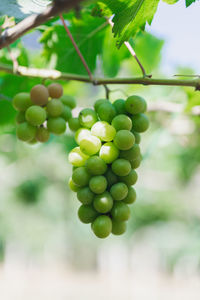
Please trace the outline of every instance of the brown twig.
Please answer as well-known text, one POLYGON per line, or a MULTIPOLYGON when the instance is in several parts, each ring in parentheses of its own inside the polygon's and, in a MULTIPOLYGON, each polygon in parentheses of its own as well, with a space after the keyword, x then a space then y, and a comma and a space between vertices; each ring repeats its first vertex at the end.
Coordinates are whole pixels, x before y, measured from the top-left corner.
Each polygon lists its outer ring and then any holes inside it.
POLYGON ((13 72, 16 73, 17 73, 19 65, 17 59, 13 53, 9 45, 7 48, 11 59, 13 63, 13 72))
POLYGON ((106 99, 110 100, 109 99, 110 93, 111 91, 105 83, 104 85, 103 85, 105 89, 106 99))

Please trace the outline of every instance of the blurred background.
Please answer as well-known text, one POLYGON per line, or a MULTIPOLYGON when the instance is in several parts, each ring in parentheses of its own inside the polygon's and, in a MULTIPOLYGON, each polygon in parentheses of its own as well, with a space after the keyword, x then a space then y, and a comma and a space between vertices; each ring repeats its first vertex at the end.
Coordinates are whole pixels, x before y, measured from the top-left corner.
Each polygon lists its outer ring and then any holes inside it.
MULTIPOLYGON (((128 300, 189 299, 194 300, 199 299, 200 291, 200 130, 199 108, 200 102, 200 95, 191 88, 154 86, 145 87, 133 85, 125 86, 109 86, 111 101, 133 94, 143 95, 149 105, 150 130, 142 136, 143 161, 138 171, 139 178, 136 187, 138 198, 132 210, 127 233, 122 236, 111 236, 105 240, 98 240, 92 233, 89 225, 84 225, 78 220, 77 211, 79 204, 74 193, 70 191, 67 183, 72 170, 66 157, 75 144, 73 136, 68 129, 63 137, 51 137, 50 141, 43 145, 27 145, 17 140, 15 133, 15 113, 10 101, 16 93, 30 90, 35 83, 42 83, 40 79, 25 78, 10 74, 0 72, 0 300, 24 300, 103 299, 128 300)), ((186 9, 183 0, 172 6, 161 2, 151 27, 147 27, 147 33, 139 33, 132 43, 148 74, 152 74, 156 77, 172 76, 176 74, 198 74, 200 66, 199 17, 200 8, 199 2, 186 9)), ((12 50, 21 65, 56 69, 67 72, 84 73, 76 54, 70 52, 69 45, 60 40, 60 24, 55 20, 57 30, 52 31, 52 23, 47 24, 12 45, 12 50), (63 65, 62 51, 67 52, 63 65), (72 65, 70 55, 74 56, 72 65), (63 43, 62 50, 58 43, 63 43)), ((139 76, 139 68, 124 46, 118 51, 111 37, 111 28, 105 27, 87 42, 87 48, 82 44, 82 51, 92 66, 94 74, 101 76, 139 76), (97 39, 101 45, 101 52, 97 49, 95 55, 87 50, 97 45, 97 39)), ((74 95, 80 108, 91 106, 99 97, 105 97, 104 87, 95 87, 84 83, 60 81, 66 94, 74 95)), ((8 53, 6 49, 0 51, 0 63, 12 64, 8 53)), ((100 20, 95 21, 91 20, 90 27, 83 29, 83 33, 92 32, 92 26, 101 26, 100 20)), ((72 13, 66 16, 71 22, 71 28, 76 36, 72 13)))

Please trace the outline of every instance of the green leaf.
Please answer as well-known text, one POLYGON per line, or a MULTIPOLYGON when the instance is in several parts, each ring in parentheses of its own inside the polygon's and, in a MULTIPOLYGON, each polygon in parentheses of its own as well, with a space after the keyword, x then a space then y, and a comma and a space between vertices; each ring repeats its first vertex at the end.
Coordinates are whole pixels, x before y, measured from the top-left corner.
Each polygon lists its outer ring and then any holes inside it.
POLYGON ((186 7, 189 7, 190 5, 196 1, 197 0, 186 0, 186 7))
POLYGON ((174 4, 178 2, 180 0, 162 0, 162 1, 167 3, 170 4, 174 4))
POLYGON ((0 100, 0 125, 2 125, 7 124, 11 122, 12 122, 13 124, 14 120, 16 113, 13 107, 12 106, 11 102, 4 100, 0 100))

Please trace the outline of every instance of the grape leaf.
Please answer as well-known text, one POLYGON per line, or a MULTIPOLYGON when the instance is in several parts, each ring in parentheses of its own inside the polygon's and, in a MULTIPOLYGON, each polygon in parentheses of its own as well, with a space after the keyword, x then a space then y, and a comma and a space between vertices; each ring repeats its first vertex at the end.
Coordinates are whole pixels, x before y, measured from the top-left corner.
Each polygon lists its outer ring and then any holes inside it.
POLYGON ((186 7, 189 7, 190 5, 196 1, 197 0, 186 0, 186 7))

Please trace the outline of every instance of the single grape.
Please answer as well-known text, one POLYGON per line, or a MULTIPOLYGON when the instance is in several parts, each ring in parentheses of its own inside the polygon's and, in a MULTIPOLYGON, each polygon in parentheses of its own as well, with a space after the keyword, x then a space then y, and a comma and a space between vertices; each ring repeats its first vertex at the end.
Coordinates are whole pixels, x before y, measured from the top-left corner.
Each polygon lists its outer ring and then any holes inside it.
POLYGON ((135 189, 131 186, 128 188, 128 192, 127 196, 123 199, 123 203, 124 202, 127 204, 131 204, 135 202, 136 198, 136 193, 135 189))
POLYGON ((117 114, 126 114, 125 103, 126 102, 122 99, 117 99, 113 104, 114 108, 115 107, 117 114))
POLYGON ((95 196, 94 200, 93 205, 96 210, 101 213, 105 213, 109 212, 112 208, 113 204, 113 200, 109 192, 108 193, 107 191, 103 193, 95 196))
POLYGON ((131 131, 125 130, 119 130, 116 134, 115 138, 114 139, 114 143, 117 148, 121 150, 127 150, 131 148, 134 144, 135 142, 135 138, 131 131))
POLYGON ((114 220, 117 221, 121 222, 126 221, 130 218, 130 209, 127 204, 122 201, 116 201, 113 206, 112 211, 111 209, 111 214, 114 220))
POLYGON ((71 177, 70 178, 68 182, 69 187, 72 191, 77 192, 79 191, 80 187, 74 183, 71 177))
POLYGON ((90 175, 87 171, 85 167, 78 167, 78 168, 74 170, 72 175, 72 179, 74 183, 81 187, 87 186, 89 183, 90 179, 90 175))
POLYGON ((73 118, 73 117, 69 119, 68 122, 69 127, 71 131, 77 131, 81 126, 78 118, 73 118))
POLYGON ((24 112, 32 105, 33 105, 32 101, 31 101, 29 93, 19 93, 15 95, 12 102, 14 108, 18 111, 24 112))
POLYGON ((58 83, 53 83, 49 85, 48 88, 49 96, 52 98, 60 98, 63 94, 63 90, 62 85, 61 85, 58 83))
POLYGON ((25 117, 29 124, 33 125, 34 126, 38 126, 43 124, 46 119, 46 113, 45 109, 39 106, 35 105, 33 105, 26 110, 25 117))
POLYGON ((111 123, 112 119, 116 116, 116 111, 113 105, 108 101, 107 103, 104 103, 99 106, 97 112, 100 119, 100 120, 104 121, 108 121, 106 122, 111 123))
POLYGON ((132 130, 130 131, 134 134, 135 138, 135 142, 136 144, 140 144, 141 140, 141 137, 139 133, 132 130))
POLYGON ((81 140, 86 137, 91 135, 91 133, 89 129, 83 128, 81 128, 77 130, 75 134, 75 141, 78 142, 76 143, 80 145, 81 140))
POLYGON ((136 114, 145 112, 147 107, 146 101, 141 97, 136 95, 134 95, 129 97, 128 97, 126 101, 125 102, 125 107, 127 112, 131 114, 136 114))
POLYGON ((128 192, 128 187, 123 182, 119 182, 115 184, 111 187, 110 192, 114 200, 119 201, 123 199, 127 196, 128 192))
POLYGON ((92 126, 91 131, 92 135, 94 135, 98 137, 103 141, 108 142, 113 140, 116 134, 116 132, 115 128, 106 122, 104 121, 99 121, 92 126))
POLYGON ((129 174, 131 170, 131 165, 129 161, 125 159, 123 159, 119 158, 121 159, 116 159, 112 164, 112 170, 116 175, 121 176, 125 176, 129 174))
POLYGON ((100 158, 102 158, 103 159, 105 163, 109 164, 113 162, 115 160, 116 160, 119 155, 119 151, 115 145, 111 142, 110 142, 103 144, 100 150, 99 154, 100 158))
POLYGON ((140 166, 142 159, 141 155, 140 157, 139 155, 137 158, 131 161, 130 161, 132 169, 136 169, 140 166))
POLYGON ((77 197, 79 201, 83 203, 84 205, 88 205, 92 203, 95 195, 94 194, 89 188, 90 187, 82 187, 84 188, 80 188, 77 193, 77 197))
POLYGON ((70 95, 63 95, 60 99, 64 105, 65 105, 71 108, 72 109, 74 109, 76 106, 76 102, 74 98, 75 97, 73 97, 70 95))
POLYGON ((120 158, 124 158, 130 161, 132 161, 138 158, 138 156, 139 158, 141 154, 140 152, 140 148, 138 144, 134 144, 133 147, 132 147, 128 150, 124 150, 120 151, 120 155, 119 153, 120 158))
POLYGON ((94 104, 94 108, 97 113, 97 111, 100 105, 108 102, 110 100, 106 99, 101 99, 97 100, 94 104))
POLYGON ((107 166, 105 162, 98 156, 93 156, 89 158, 86 162, 85 166, 88 172, 92 175, 101 175, 105 173, 107 169, 107 166))
POLYGON ((132 129, 137 132, 142 133, 140 132, 144 132, 148 129, 149 125, 149 120, 147 116, 145 114, 141 113, 141 114, 134 115, 132 118, 132 122, 133 126, 132 129))
POLYGON ((60 116, 63 112, 64 111, 64 107, 61 101, 57 99, 51 99, 53 100, 49 101, 46 107, 47 111, 49 117, 56 117, 60 116))
POLYGON ((36 131, 36 127, 35 127, 31 125, 26 122, 23 123, 19 124, 18 124, 16 128, 16 132, 18 139, 23 140, 21 141, 26 141, 26 142, 30 141, 34 138, 35 138, 36 131))
POLYGON ((125 176, 121 176, 119 177, 120 181, 124 182, 127 186, 129 186, 133 185, 137 182, 138 176, 135 170, 132 169, 129 173, 129 174, 125 176))
POLYGON ((68 156, 68 159, 71 164, 76 167, 81 167, 85 165, 85 163, 89 157, 89 156, 85 154, 81 151, 80 147, 74 147, 76 148, 72 149, 68 156))
POLYGON ((104 176, 106 177, 109 189, 113 184, 114 184, 118 182, 118 178, 116 174, 114 174, 110 168, 109 168, 105 174, 104 176))
POLYGON ((48 89, 43 85, 39 84, 37 85, 36 85, 32 88, 30 93, 31 99, 34 104, 43 106, 44 105, 48 103, 48 99, 49 95, 48 89))
POLYGON ((107 216, 104 215, 97 217, 94 222, 93 220, 92 226, 92 229, 95 235, 100 238, 106 238, 111 233, 112 227, 112 222, 110 218, 107 216))
POLYGON ((27 143, 31 145, 35 145, 37 142, 36 138, 33 138, 33 139, 27 142, 27 143))
POLYGON ((61 117, 67 122, 71 117, 72 119, 72 115, 71 108, 66 105, 63 105, 63 111, 61 115, 61 117))
POLYGON ((37 128, 36 135, 36 140, 40 142, 46 142, 48 141, 50 136, 49 132, 46 128, 42 127, 38 127, 40 128, 37 128))
POLYGON ((105 177, 101 175, 97 175, 99 176, 94 176, 90 179, 89 184, 89 186, 92 192, 94 192, 96 194, 100 194, 104 192, 106 190, 107 186, 107 181, 105 177))
POLYGON ((123 235, 121 234, 125 233, 127 225, 126 226, 126 222, 121 222, 113 220, 112 221, 112 233, 115 235, 123 235))
POLYGON ((16 116, 16 123, 19 124, 26 122, 25 113, 20 111, 19 111, 16 116))
POLYGON ((89 155, 93 155, 100 151, 101 146, 101 142, 99 138, 95 136, 89 135, 88 135, 81 140, 80 144, 80 148, 82 152, 87 154, 89 155))
POLYGON ((98 212, 94 209, 92 205, 81 205, 79 208, 78 212, 78 216, 81 222, 85 223, 86 224, 92 223, 96 218, 98 216, 98 212))
POLYGON ((97 121, 98 120, 96 112, 93 109, 87 108, 83 109, 79 114, 79 121, 82 127, 91 128, 97 121))
POLYGON ((50 132, 58 135, 63 134, 66 130, 66 123, 64 119, 60 117, 55 117, 57 118, 49 118, 47 122, 47 127, 50 132))
POLYGON ((132 123, 131 119, 127 116, 123 114, 119 114, 121 115, 118 115, 113 119, 111 125, 112 123, 112 126, 117 130, 115 131, 124 130, 131 130, 132 127, 132 123))

